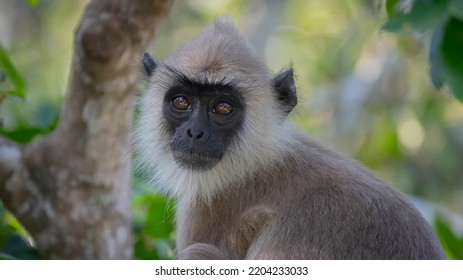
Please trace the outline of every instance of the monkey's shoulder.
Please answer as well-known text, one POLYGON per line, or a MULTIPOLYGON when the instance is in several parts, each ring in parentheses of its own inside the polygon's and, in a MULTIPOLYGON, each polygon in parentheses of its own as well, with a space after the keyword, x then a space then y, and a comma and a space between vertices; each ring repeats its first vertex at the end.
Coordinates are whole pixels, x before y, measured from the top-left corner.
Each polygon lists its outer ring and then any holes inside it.
POLYGON ((307 135, 296 134, 292 151, 288 150, 284 156, 284 160, 279 164, 280 168, 276 168, 270 172, 278 176, 283 174, 276 174, 275 171, 289 174, 291 178, 301 178, 305 183, 301 184, 317 188, 324 187, 328 189, 343 189, 347 190, 360 188, 362 192, 370 190, 370 191, 391 192, 395 195, 399 193, 391 186, 357 161, 337 151, 331 147, 307 135))
MULTIPOLYGON (((255 182, 264 182, 262 187, 274 190, 277 194, 267 201, 274 203, 270 208, 274 210, 266 235, 278 237, 272 243, 309 244, 310 249, 300 253, 300 258, 375 258, 382 259, 405 258, 417 259, 426 258, 443 258, 443 254, 429 225, 404 195, 357 162, 310 138, 306 137, 299 140, 299 144, 293 152, 288 154, 286 159, 280 166, 255 182), (284 238, 288 243, 278 238, 284 238)), ((273 248, 277 251, 283 248, 273 248)), ((292 256, 299 255, 293 252, 292 256)))

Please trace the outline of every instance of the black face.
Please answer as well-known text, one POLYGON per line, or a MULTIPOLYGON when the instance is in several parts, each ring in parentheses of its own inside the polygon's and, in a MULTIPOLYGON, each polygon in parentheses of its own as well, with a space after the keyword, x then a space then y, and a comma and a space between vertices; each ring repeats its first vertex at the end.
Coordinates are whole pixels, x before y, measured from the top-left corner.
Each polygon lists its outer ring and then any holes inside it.
POLYGON ((233 84, 224 84, 206 85, 193 82, 184 77, 179 79, 179 83, 171 87, 165 95, 163 109, 164 116, 167 121, 169 130, 172 134, 172 140, 170 146, 177 163, 184 167, 196 170, 203 170, 210 169, 221 160, 233 137, 241 127, 244 117, 244 101, 242 96, 233 84))
MULTIPOLYGON (((233 83, 202 84, 192 81, 181 72, 164 64, 165 68, 161 70, 176 81, 165 94, 163 108, 163 113, 172 137, 170 147, 178 164, 187 168, 198 170, 205 170, 211 168, 221 160, 226 149, 242 125, 246 108, 242 95, 236 86, 237 82, 233 83)), ((297 104, 296 88, 293 75, 294 69, 290 68, 275 76, 273 80, 273 88, 282 113, 285 117, 297 104)), ((151 56, 145 52, 142 59, 145 70, 148 76, 152 76, 154 72, 158 71, 158 66, 151 56)))

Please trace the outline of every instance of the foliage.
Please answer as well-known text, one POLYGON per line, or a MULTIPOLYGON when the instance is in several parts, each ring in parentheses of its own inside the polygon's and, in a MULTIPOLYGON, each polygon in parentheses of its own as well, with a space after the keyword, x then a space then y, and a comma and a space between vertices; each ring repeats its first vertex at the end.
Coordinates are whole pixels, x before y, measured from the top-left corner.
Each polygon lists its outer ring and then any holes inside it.
POLYGON ((3 46, 0 43, 0 99, 5 95, 10 95, 19 97, 24 98, 26 86, 24 79, 10 60, 3 46), (11 88, 7 83, 10 80, 12 84, 11 88))
POLYGON ((461 49, 463 45, 463 1, 459 0, 416 0, 409 6, 398 0, 386 0, 386 7, 389 17, 389 19, 383 27, 383 29, 391 32, 403 33, 411 30, 420 33, 432 30, 432 37, 430 42, 429 53, 430 73, 433 84, 439 89, 447 82, 454 96, 463 102, 463 57, 461 54, 461 49))
MULTIPOLYGON (((30 239, 28 235, 18 221, 8 212, 5 209, 0 200, 0 260, 11 259, 38 259, 39 257, 37 252, 26 239, 30 239)), ((25 98, 26 84, 22 76, 11 61, 6 51, 0 43, 0 104, 7 96, 12 97, 25 98)), ((19 143, 25 143, 38 133, 39 128, 30 128, 28 131, 24 130, 17 130, 13 132, 7 132, 3 130, 3 126, 0 125, 0 134, 9 138, 19 143)))
MULTIPOLYGON (((0 105, 2 100, 7 97, 18 97, 24 101, 26 89, 26 82, 9 58, 8 54, 0 43, 0 105)), ((24 144, 29 142, 38 135, 44 135, 54 130, 58 121, 57 115, 48 126, 44 127, 29 126, 25 125, 19 126, 12 130, 7 130, 0 124, 0 135, 4 136, 18 143, 24 144)))
MULTIPOLYGON (((383 25, 382 29, 390 32, 396 33, 402 36, 407 36, 412 32, 419 35, 431 33, 428 43, 429 75, 434 86, 438 89, 442 89, 445 83, 447 84, 452 94, 461 102, 463 102, 463 57, 460 52, 463 46, 463 1, 459 0, 416 0, 412 1, 394 0, 386 0, 385 5, 388 16, 388 21, 383 25)), ((454 259, 463 259, 463 238, 458 236, 452 229, 451 223, 440 215, 435 218, 434 225, 437 234, 449 258, 454 259)), ((444 166, 444 162, 440 165, 444 166)))
POLYGON ((138 174, 135 174, 133 181, 133 229, 135 245, 134 250, 135 257, 138 259, 171 259, 173 256, 173 233, 174 229, 173 224, 173 219, 174 213, 173 208, 174 202, 163 197, 153 192, 152 185, 138 174))
POLYGON ((463 236, 459 237, 453 232, 451 227, 449 223, 444 217, 438 216, 435 221, 435 228, 438 236, 446 252, 448 257, 451 259, 463 260, 463 236))
POLYGON ((39 259, 39 256, 37 252, 28 240, 30 240, 28 235, 23 228, 15 218, 8 212, 4 208, 0 201, 0 259, 39 259))

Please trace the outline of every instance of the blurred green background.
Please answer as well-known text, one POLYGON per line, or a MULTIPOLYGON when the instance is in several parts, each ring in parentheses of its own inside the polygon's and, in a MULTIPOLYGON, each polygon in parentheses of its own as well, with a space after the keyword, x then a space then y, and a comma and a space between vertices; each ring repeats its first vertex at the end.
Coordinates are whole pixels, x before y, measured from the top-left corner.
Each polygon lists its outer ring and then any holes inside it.
MULTIPOLYGON (((378 1, 298 0, 287 1, 243 0, 187 0, 176 2, 170 15, 160 29, 156 40, 150 51, 157 60, 163 60, 184 43, 190 40, 218 15, 230 15, 255 50, 275 73, 293 63, 297 76, 299 103, 291 118, 306 131, 363 163, 409 196, 415 204, 435 228, 450 258, 463 259, 463 105, 458 99, 463 100, 463 55, 463 33, 459 31, 463 20, 463 0, 378 1)), ((83 0, 1 0, 0 5, 0 97, 3 101, 0 106, 1 127, 0 133, 22 143, 30 141, 35 135, 48 133, 55 125, 65 93, 72 53, 73 35, 87 1, 83 0)), ((133 224, 136 257, 142 259, 171 258, 173 245, 173 201, 167 201, 155 193, 155 188, 134 171, 133 188, 133 224)), ((32 241, 18 223, 0 204, 0 258, 35 258, 32 241)))

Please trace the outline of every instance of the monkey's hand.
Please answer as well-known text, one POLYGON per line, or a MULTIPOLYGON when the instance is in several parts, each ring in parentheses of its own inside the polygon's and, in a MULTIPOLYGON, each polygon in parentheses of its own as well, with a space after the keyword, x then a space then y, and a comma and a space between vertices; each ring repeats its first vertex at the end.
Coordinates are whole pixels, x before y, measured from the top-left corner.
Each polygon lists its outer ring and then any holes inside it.
POLYGON ((183 250, 179 255, 179 260, 214 260, 229 259, 215 246, 210 244, 202 243, 194 243, 183 250))

